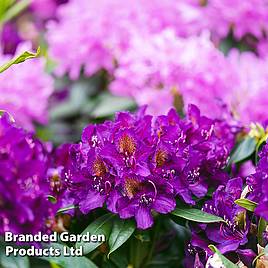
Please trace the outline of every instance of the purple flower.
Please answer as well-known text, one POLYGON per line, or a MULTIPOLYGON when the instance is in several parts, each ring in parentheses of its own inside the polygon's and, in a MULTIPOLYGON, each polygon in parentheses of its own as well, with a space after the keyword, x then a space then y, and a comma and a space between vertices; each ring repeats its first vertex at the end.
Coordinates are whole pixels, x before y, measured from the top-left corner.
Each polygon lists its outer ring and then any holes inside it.
POLYGON ((122 197, 118 198, 117 203, 117 208, 120 218, 126 219, 134 216, 137 223, 137 227, 141 229, 147 229, 153 225, 153 217, 151 211, 153 210, 159 213, 164 214, 171 212, 175 207, 176 203, 174 197, 173 188, 171 187, 159 178, 152 177, 142 178, 135 176, 130 175, 125 178, 124 182, 121 186, 122 197))
POLYGON ((15 233, 34 233, 52 228, 55 210, 51 203, 46 199, 49 192, 49 186, 46 180, 47 176, 47 171, 49 167, 49 153, 47 147, 38 140, 34 138, 32 134, 26 132, 20 128, 16 127, 6 112, 0 119, 0 209, 0 235, 5 231, 11 231, 15 233))
POLYGON ((203 211, 222 217, 226 223, 221 223, 213 225, 208 225, 205 230, 206 234, 209 239, 215 243, 218 243, 217 247, 223 254, 231 251, 235 251, 239 246, 247 243, 247 235, 249 228, 249 222, 246 217, 246 211, 233 202, 241 197, 243 183, 241 178, 235 178, 229 180, 226 185, 226 187, 220 186, 214 194, 212 200, 205 203, 203 207, 203 211))
POLYGON ((234 133, 227 138, 222 138, 222 132, 228 129, 230 134, 230 126, 224 125, 220 121, 216 121, 200 115, 200 112, 195 105, 190 105, 187 119, 181 120, 173 109, 165 116, 159 116, 156 121, 156 125, 155 129, 158 139, 154 154, 154 159, 153 163, 155 172, 162 175, 174 188, 179 195, 186 203, 193 204, 192 194, 199 198, 205 196, 207 192, 208 186, 216 186, 224 182, 228 179, 226 173, 221 170, 225 167, 228 156, 234 141, 234 133), (220 130, 219 126, 223 127, 220 130))
POLYGON ((212 253, 207 247, 210 244, 214 244, 219 249, 222 254, 226 254, 231 252, 235 252, 239 258, 246 260, 250 259, 252 261, 254 257, 251 253, 248 257, 248 251, 245 247, 248 241, 250 222, 246 214, 246 210, 240 207, 234 203, 235 200, 240 198, 243 187, 243 182, 241 178, 233 178, 227 182, 226 186, 220 185, 214 193, 212 199, 206 202, 205 203, 202 209, 203 211, 223 218, 225 222, 205 225, 206 224, 200 224, 199 228, 193 228, 193 237, 189 247, 188 253, 189 262, 198 253, 199 258, 203 256, 202 262, 204 263, 212 253))
POLYGON ((124 175, 124 173, 128 173, 132 172, 138 175, 143 176, 149 176, 150 172, 148 164, 148 159, 151 153, 151 144, 152 140, 151 131, 151 116, 146 116, 142 115, 141 118, 139 115, 133 116, 128 113, 119 113, 116 117, 113 127, 111 131, 111 142, 104 146, 100 151, 103 158, 111 162, 114 167, 117 171, 117 175, 120 177, 124 175))
POLYGON ((56 12, 59 5, 64 4, 68 2, 68 0, 36 0, 32 1, 30 8, 33 14, 37 19, 37 20, 41 20, 45 21, 49 19, 52 19, 56 17, 56 12))

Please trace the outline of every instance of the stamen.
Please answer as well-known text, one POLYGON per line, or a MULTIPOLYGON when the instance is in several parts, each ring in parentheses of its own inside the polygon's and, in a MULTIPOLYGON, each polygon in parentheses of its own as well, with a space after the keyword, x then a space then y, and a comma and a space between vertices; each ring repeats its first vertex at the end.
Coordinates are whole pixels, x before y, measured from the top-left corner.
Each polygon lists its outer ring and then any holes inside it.
POLYGON ((132 155, 136 150, 136 143, 134 139, 130 136, 126 134, 125 134, 120 138, 119 143, 119 152, 126 155, 132 155))

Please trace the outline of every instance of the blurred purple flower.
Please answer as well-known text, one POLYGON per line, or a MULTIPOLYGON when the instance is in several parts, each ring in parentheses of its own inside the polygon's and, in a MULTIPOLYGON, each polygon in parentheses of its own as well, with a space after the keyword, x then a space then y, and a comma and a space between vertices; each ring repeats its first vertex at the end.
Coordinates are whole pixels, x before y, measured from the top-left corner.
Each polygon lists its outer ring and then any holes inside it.
POLYGON ((77 79, 83 67, 86 75, 89 76, 103 68, 109 71, 114 69, 117 56, 124 53, 132 41, 132 36, 137 33, 141 35, 149 33, 155 33, 167 28, 173 28, 179 36, 186 36, 200 32, 203 26, 201 13, 198 4, 192 1, 152 0, 154 1, 139 0, 135 1, 130 5, 123 0, 116 1, 110 0, 93 1, 81 0, 72 0, 66 5, 61 6, 58 13, 59 23, 53 22, 48 24, 48 32, 47 37, 51 56, 59 63, 56 73, 62 76, 67 72, 72 79, 77 79), (76 51, 75 55, 69 51, 76 51))
POLYGON ((4 113, 0 119, 0 209, 0 235, 5 231, 11 231, 14 233, 34 233, 52 228, 55 210, 52 205, 47 199, 47 195, 49 191, 47 180, 46 181, 50 155, 46 147, 38 140, 34 138, 32 134, 27 133, 20 128, 17 128, 11 120, 8 114, 4 113))
POLYGON ((14 55, 16 51, 18 45, 22 40, 18 33, 18 31, 17 26, 15 22, 10 22, 5 24, 4 24, 1 35, 1 47, 4 55, 5 54, 9 54, 14 55))
POLYGON ((68 2, 68 0, 33 0, 31 3, 30 8, 37 20, 44 20, 52 19, 56 17, 56 12, 59 5, 64 4, 68 2))
POLYGON ((209 0, 207 4, 203 8, 204 17, 207 21, 207 25, 213 34, 221 38, 226 38, 230 31, 234 32, 233 33, 235 38, 239 40, 247 34, 251 34, 257 38, 261 38, 263 36, 263 32, 268 30, 267 25, 268 12, 267 7, 267 0, 254 0, 250 1, 238 0, 209 0))

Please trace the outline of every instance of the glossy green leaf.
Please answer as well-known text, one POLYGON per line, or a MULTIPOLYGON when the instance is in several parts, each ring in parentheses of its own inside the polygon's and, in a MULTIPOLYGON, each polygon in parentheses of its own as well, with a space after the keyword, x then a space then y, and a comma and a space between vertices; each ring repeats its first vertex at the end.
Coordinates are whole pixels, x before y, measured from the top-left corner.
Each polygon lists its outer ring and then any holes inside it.
MULTIPOLYGON (((220 260, 222 265, 224 266, 222 267, 231 268, 238 268, 238 266, 237 265, 233 263, 229 260, 223 255, 221 253, 214 245, 209 245, 209 247, 220 260)), ((218 263, 219 267, 221 267, 220 264, 219 265, 218 263)))
POLYGON ((17 56, 11 60, 0 67, 0 73, 4 72, 6 70, 12 66, 13 65, 21 63, 27 60, 35 58, 39 56, 40 54, 40 48, 38 48, 36 53, 31 52, 27 51, 23 52, 21 55, 17 56))
MULTIPOLYGON (((114 215, 110 214, 106 214, 96 220, 87 227, 82 233, 82 234, 91 233, 89 234, 100 235, 105 235, 106 239, 108 240, 112 227, 114 218, 114 215)), ((88 254, 94 250, 104 242, 85 242, 81 241, 76 243, 76 248, 81 247, 82 245, 84 254, 88 254)))
POLYGON ((255 209, 257 205, 258 204, 253 201, 243 198, 235 200, 235 203, 241 207, 247 209, 249 211, 254 212, 255 209))
POLYGON ((40 259, 45 260, 51 263, 54 263, 58 265, 63 268, 77 267, 82 268, 97 268, 97 267, 92 261, 85 257, 77 256, 68 256, 68 257, 63 255, 64 249, 63 250, 64 247, 68 248, 67 246, 57 243, 52 243, 48 245, 45 246, 48 247, 52 247, 56 249, 59 249, 61 253, 61 255, 57 257, 53 256, 45 257, 40 257, 40 259))
POLYGON ((229 163, 237 163, 243 160, 244 160, 253 154, 255 150, 257 144, 256 139, 251 137, 247 137, 240 143, 232 155, 230 159, 229 163))
POLYGON ((121 246, 128 240, 135 230, 135 225, 134 221, 130 220, 122 220, 118 218, 116 218, 114 222, 113 226, 109 239, 108 243, 110 248, 108 256, 109 257, 111 253, 118 249, 121 246))
POLYGON ((202 211, 194 208, 176 208, 175 210, 171 212, 174 215, 188 220, 203 223, 207 223, 224 222, 224 220, 220 217, 202 211))

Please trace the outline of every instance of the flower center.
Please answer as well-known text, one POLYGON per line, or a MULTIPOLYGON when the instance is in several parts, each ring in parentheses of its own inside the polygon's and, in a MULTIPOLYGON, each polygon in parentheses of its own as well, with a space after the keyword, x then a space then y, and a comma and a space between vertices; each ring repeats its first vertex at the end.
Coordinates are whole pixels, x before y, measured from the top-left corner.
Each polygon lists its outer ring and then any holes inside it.
POLYGON ((166 162, 168 158, 168 155, 166 151, 162 150, 158 150, 156 153, 156 161, 157 167, 159 167, 163 166, 166 162))
POLYGON ((136 144, 134 139, 130 136, 126 134, 122 136, 119 141, 119 152, 124 154, 127 155, 132 155, 136 150, 136 144))
POLYGON ((93 189, 101 194, 106 194, 110 192, 111 188, 111 182, 109 180, 105 180, 101 177, 94 177, 93 179, 93 183, 92 185, 93 189))
POLYGON ((200 172, 199 173, 200 168, 198 167, 192 170, 187 173, 187 180, 189 183, 190 184, 194 184, 199 180, 200 172))
POLYGON ((133 178, 128 178, 127 180, 126 178, 125 185, 125 190, 126 194, 129 198, 133 198, 138 192, 141 188, 142 184, 137 180, 133 178))
POLYGON ((140 198, 139 203, 147 206, 150 206, 153 201, 153 198, 149 196, 145 195, 147 194, 142 194, 140 198))
POLYGON ((92 135, 91 139, 92 145, 92 147, 97 147, 100 143, 99 139, 98 139, 97 135, 92 135))
POLYGON ((52 191, 55 192, 60 192, 60 191, 62 187, 62 182, 60 176, 57 174, 53 174, 51 178, 50 179, 50 186, 52 191))
POLYGON ((107 173, 107 169, 105 163, 99 158, 95 159, 95 160, 93 164, 93 171, 96 176, 100 177, 107 173))

